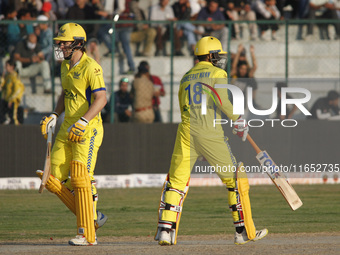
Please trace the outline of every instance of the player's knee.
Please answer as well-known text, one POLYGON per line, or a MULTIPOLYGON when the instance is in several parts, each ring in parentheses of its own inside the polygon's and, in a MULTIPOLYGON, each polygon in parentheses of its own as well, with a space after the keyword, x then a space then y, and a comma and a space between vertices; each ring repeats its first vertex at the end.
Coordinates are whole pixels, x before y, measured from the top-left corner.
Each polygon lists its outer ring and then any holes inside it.
POLYGON ((72 161, 71 164, 71 184, 74 189, 79 188, 91 188, 91 183, 89 175, 86 168, 85 164, 79 161, 72 161))

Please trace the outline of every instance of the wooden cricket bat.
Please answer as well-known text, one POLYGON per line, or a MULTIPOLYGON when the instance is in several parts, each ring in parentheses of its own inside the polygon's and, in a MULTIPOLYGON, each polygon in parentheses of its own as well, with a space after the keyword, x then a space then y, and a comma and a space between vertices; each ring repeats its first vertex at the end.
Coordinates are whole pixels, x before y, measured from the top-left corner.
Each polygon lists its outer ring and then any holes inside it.
POLYGON ((40 187, 39 189, 39 193, 42 193, 47 182, 50 176, 51 170, 51 156, 52 138, 52 129, 49 129, 47 135, 48 133, 47 140, 47 149, 46 154, 44 167, 43 174, 40 187))
POLYGON ((247 139, 255 150, 257 154, 256 158, 262 166, 267 168, 266 172, 279 190, 291 208, 292 210, 296 210, 303 205, 301 200, 294 189, 288 181, 286 177, 279 169, 272 159, 266 151, 262 151, 256 144, 248 133, 247 139))

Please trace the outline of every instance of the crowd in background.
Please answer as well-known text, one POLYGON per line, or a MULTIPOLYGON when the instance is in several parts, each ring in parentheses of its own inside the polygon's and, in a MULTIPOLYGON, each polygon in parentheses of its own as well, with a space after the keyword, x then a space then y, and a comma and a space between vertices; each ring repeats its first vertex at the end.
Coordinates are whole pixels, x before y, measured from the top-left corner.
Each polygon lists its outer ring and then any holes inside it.
MULTIPOLYGON (((35 23, 12 23, 8 25, 0 25, 0 70, 4 80, 5 74, 4 61, 9 55, 10 63, 15 65, 15 71, 19 74, 18 78, 28 78, 31 85, 31 93, 36 93, 36 75, 42 75, 45 94, 51 93, 51 63, 53 51, 53 31, 58 32, 58 24, 54 27, 46 21, 65 20, 79 21, 92 20, 108 20, 107 24, 82 24, 87 34, 87 53, 100 63, 102 57, 109 57, 112 53, 112 35, 111 23, 112 19, 116 20, 159 21, 183 21, 174 26, 174 56, 184 56, 183 47, 186 43, 188 53, 192 55, 197 40, 203 36, 210 35, 218 38, 226 48, 230 29, 233 40, 278 40, 277 32, 280 27, 275 23, 262 23, 258 25, 254 22, 258 20, 309 19, 313 20, 324 19, 335 20, 340 18, 340 0, 208 0, 162 0, 148 1, 148 5, 137 0, 0 0, 0 20, 38 21, 35 23), (229 27, 222 22, 227 20, 238 21, 250 21, 250 23, 235 23, 229 27), (101 44, 107 49, 106 53, 100 55, 99 48, 101 44), (222 21, 215 23, 191 23, 191 21, 222 21)), ((142 80, 150 81, 150 95, 150 103, 141 107, 135 100, 130 103, 135 105, 135 116, 145 115, 142 119, 146 122, 161 121, 161 117, 159 109, 160 101, 159 97, 166 94, 161 80, 154 77, 143 66, 150 67, 148 63, 142 63, 136 68, 134 56, 150 57, 155 56, 168 56, 166 44, 170 36, 170 28, 168 23, 141 23, 132 24, 117 24, 115 34, 116 41, 115 46, 117 56, 119 60, 119 74, 124 75, 135 75, 129 99, 138 98, 138 84, 142 80), (131 43, 135 44, 136 51, 132 53, 131 43), (123 69, 127 60, 128 70, 123 69), (145 112, 150 112, 146 117, 145 112), (141 109, 142 115, 137 109, 141 109)), ((246 60, 244 47, 240 44, 237 52, 232 55, 232 66, 230 75, 233 83, 245 88, 249 86, 253 88, 254 98, 256 93, 257 85, 254 75, 257 66, 253 46, 250 47, 251 64, 246 60)), ((320 39, 324 40, 335 39, 340 39, 340 23, 317 24, 320 39), (328 32, 328 25, 334 26, 335 34, 332 39, 328 32)), ((314 24, 299 24, 296 40, 310 40, 314 30, 314 24), (306 26, 306 32, 302 31, 306 26)), ((130 109, 123 118, 118 113, 118 119, 125 121, 131 118, 130 109)), ((118 97, 124 94, 121 81, 118 97)), ((59 61, 54 65, 58 74, 59 61)))

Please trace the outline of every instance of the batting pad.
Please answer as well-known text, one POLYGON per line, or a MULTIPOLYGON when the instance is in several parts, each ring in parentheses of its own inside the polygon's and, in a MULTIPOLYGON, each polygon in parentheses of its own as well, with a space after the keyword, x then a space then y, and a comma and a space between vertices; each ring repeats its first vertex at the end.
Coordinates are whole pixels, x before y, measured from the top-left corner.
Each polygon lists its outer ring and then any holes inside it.
POLYGON ((164 182, 160 200, 158 222, 157 229, 154 240, 159 241, 159 236, 162 228, 166 228, 170 229, 171 244, 175 245, 177 242, 177 237, 182 210, 184 201, 187 195, 189 188, 189 184, 190 178, 188 181, 184 190, 185 191, 181 191, 177 189, 168 187, 169 181, 169 175, 167 175, 165 182, 164 182), (165 218, 170 216, 172 218, 165 218), (168 203, 172 201, 172 204, 168 203), (168 195, 166 198, 166 194, 168 195))
POLYGON ((249 188, 250 190, 248 179, 244 168, 243 164, 238 166, 237 173, 237 182, 238 190, 242 207, 243 210, 244 222, 248 238, 251 240, 255 238, 256 234, 256 231, 252 216, 250 201, 249 196, 249 188))
MULTIPOLYGON (((51 174, 46 184, 46 189, 52 193, 56 194, 61 201, 76 215, 75 201, 75 197, 74 196, 68 188, 66 187, 57 179, 53 176, 51 174)), ((37 169, 36 173, 39 177, 41 180, 43 175, 43 171, 37 169)))
POLYGON ((90 177, 85 165, 81 162, 77 161, 71 161, 71 184, 74 188, 75 200, 75 204, 77 220, 78 235, 83 235, 89 243, 95 243, 95 231, 94 220, 93 203, 93 199, 91 187, 91 182, 90 177))

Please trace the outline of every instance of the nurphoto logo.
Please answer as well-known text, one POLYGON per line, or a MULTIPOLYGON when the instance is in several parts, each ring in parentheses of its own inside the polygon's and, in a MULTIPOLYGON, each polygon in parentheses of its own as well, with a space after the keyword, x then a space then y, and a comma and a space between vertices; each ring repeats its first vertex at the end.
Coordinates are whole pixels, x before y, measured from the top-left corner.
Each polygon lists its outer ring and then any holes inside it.
MULTIPOLYGON (((207 115, 207 94, 211 97, 215 105, 217 105, 214 94, 222 106, 222 101, 216 90, 217 89, 228 89, 232 95, 233 99, 233 114, 238 115, 244 115, 245 111, 245 97, 241 89, 235 85, 227 84, 215 84, 214 88, 208 84, 197 82, 192 87, 192 93, 190 84, 187 88, 189 99, 189 106, 193 103, 197 105, 201 105, 201 115, 207 115)), ((281 115, 287 115, 286 111, 287 105, 295 105, 304 115, 309 116, 311 114, 303 104, 307 103, 311 99, 311 95, 310 91, 304 88, 290 87, 281 88, 281 115), (288 93, 293 93, 303 95, 299 98, 288 98, 288 93)), ((247 91, 247 96, 246 100, 249 111, 251 113, 258 116, 267 116, 274 113, 278 106, 277 87, 272 88, 272 104, 270 108, 265 110, 255 109, 253 97, 252 88, 248 86, 247 91)), ((280 122, 283 127, 294 127, 297 125, 297 121, 293 119, 286 119, 281 121, 278 119, 267 119, 263 120, 259 119, 252 119, 247 122, 250 127, 262 127, 265 122, 270 122, 273 128, 276 122, 280 122)), ((233 124, 232 120, 223 119, 214 119, 213 125, 230 123, 231 127, 233 124)))

